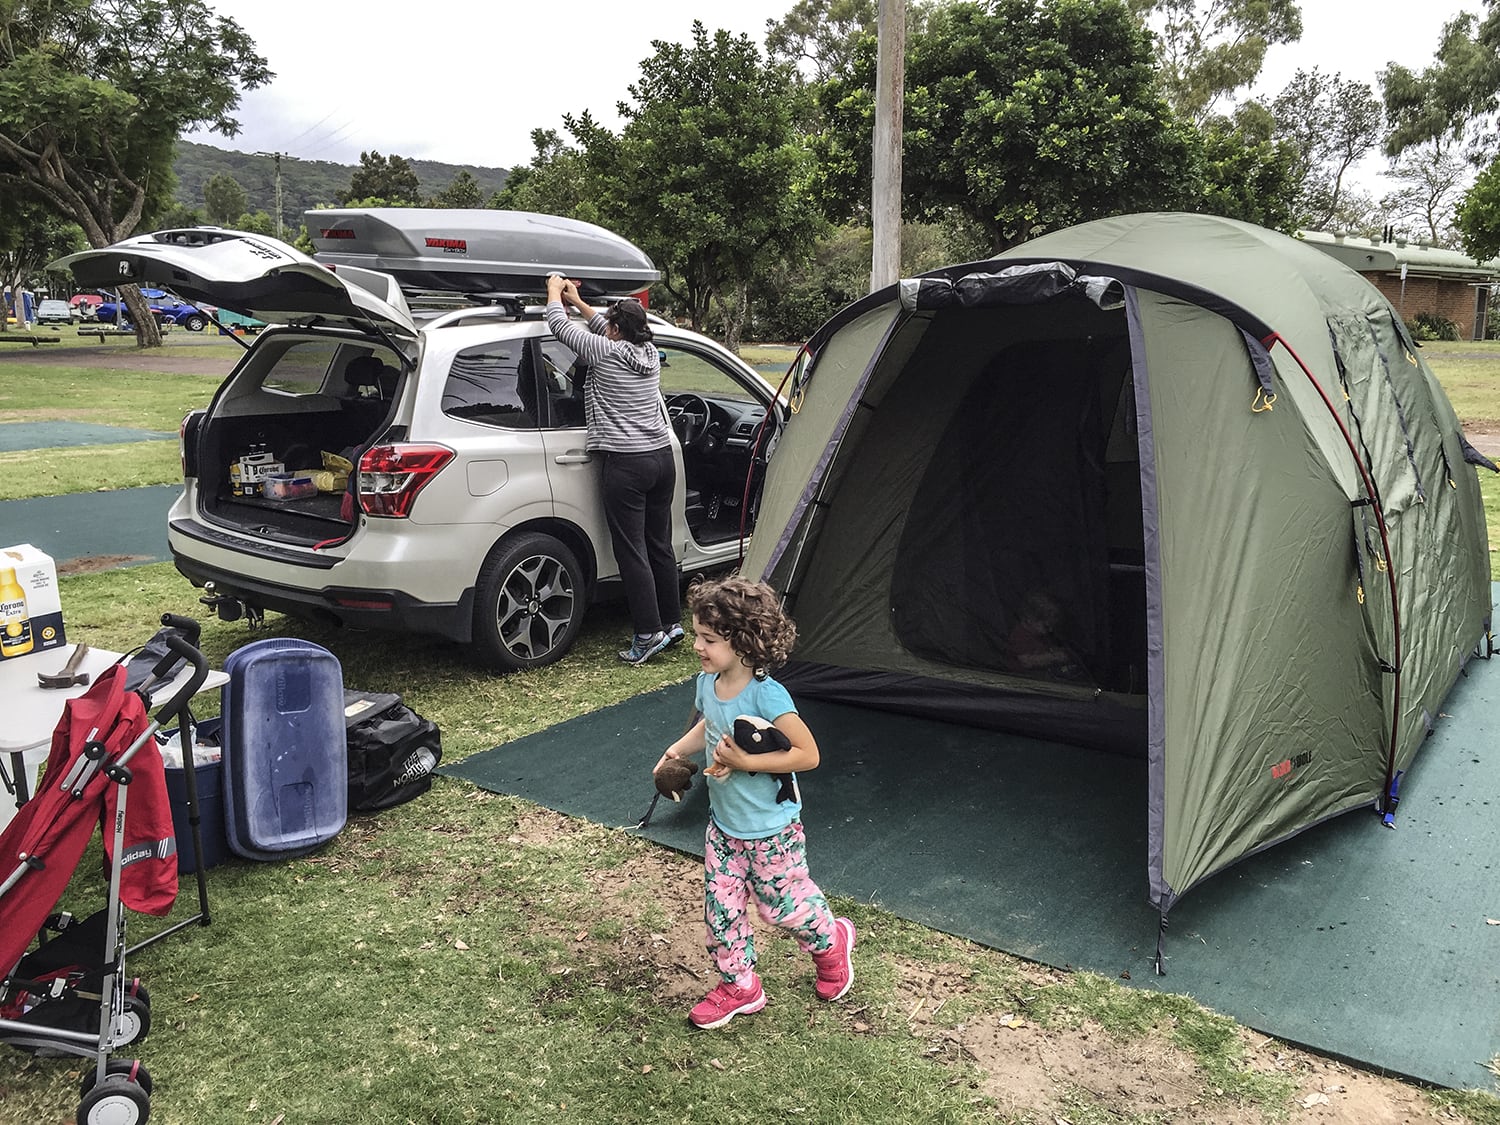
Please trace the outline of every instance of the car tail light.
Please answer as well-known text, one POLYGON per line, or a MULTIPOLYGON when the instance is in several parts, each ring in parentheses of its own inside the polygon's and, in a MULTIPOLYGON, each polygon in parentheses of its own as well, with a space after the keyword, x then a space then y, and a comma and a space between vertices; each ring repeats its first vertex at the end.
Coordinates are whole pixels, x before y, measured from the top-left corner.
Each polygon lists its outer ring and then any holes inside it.
POLYGON ((439 445, 397 443, 371 447, 360 457, 358 498, 361 509, 368 515, 398 518, 406 518, 417 495, 455 455, 452 450, 439 445))
POLYGON ((194 410, 185 415, 179 426, 179 453, 183 478, 185 480, 197 477, 196 452, 199 428, 206 412, 202 410, 194 410))

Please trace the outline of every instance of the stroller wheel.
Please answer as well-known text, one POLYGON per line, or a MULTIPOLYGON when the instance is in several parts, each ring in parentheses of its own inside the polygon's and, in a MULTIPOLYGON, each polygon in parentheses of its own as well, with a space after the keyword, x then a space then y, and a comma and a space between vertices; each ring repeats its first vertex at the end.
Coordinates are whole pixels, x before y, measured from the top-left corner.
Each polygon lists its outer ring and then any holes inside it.
MULTIPOLYGON (((153 1080, 143 1064, 131 1059, 112 1058, 107 1063, 106 1082, 122 1079, 140 1087, 148 1097, 153 1090, 153 1080)), ((80 1084, 80 1097, 85 1097, 95 1086, 95 1072, 92 1066, 86 1070, 80 1084)))
POLYGON ((118 1032, 111 1044, 112 1048, 127 1046, 144 1039, 149 1033, 151 1023, 149 998, 141 994, 131 995, 127 994, 124 998, 124 1003, 118 1026, 118 1032))
POLYGON ((78 1125, 143 1125, 150 1117, 149 1095, 143 1087, 124 1075, 111 1073, 91 1088, 81 1100, 76 1118, 78 1125))

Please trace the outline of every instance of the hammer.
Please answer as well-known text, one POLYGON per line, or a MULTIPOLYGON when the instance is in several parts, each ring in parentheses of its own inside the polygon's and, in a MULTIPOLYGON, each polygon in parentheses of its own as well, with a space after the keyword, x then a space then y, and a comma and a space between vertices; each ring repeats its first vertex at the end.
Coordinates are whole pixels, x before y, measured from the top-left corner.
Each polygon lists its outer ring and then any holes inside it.
POLYGON ((83 643, 79 643, 65 665, 58 673, 52 674, 38 673, 39 686, 44 689, 57 689, 89 684, 90 674, 78 672, 78 669, 89 652, 89 646, 83 643))

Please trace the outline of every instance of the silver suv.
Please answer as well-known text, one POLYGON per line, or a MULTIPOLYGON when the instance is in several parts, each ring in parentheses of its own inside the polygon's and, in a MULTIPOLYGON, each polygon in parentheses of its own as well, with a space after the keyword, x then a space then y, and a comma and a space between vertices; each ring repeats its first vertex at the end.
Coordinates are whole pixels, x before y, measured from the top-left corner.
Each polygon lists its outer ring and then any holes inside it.
MULTIPOLYGON (((269 610, 357 627, 431 633, 474 645, 504 670, 536 667, 557 660, 575 641, 587 606, 619 586, 603 510, 598 461, 586 451, 582 399, 587 370, 547 329, 539 308, 514 298, 414 315, 393 276, 342 264, 335 270, 267 237, 199 228, 142 236, 62 260, 82 284, 167 283, 194 302, 208 301, 269 322, 203 410, 188 415, 181 429, 184 490, 169 512, 168 540, 178 569, 196 585, 211 584, 222 616, 269 610)), ((753 523, 763 466, 785 415, 772 389, 744 362, 706 337, 655 321, 666 404, 677 437, 678 479, 673 536, 683 573, 735 565, 753 523)))

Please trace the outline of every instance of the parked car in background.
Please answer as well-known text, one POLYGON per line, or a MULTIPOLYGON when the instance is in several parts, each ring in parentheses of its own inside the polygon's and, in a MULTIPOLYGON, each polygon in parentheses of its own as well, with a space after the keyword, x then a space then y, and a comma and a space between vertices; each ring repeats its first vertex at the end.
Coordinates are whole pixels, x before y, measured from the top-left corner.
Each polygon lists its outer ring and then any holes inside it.
POLYGON ((97 316, 97 307, 106 299, 99 293, 79 293, 71 297, 68 302, 75 311, 80 321, 94 321, 97 316))
POLYGON ((67 325, 72 323, 75 317, 74 309, 67 301, 59 299, 44 299, 38 304, 36 320, 38 324, 60 324, 67 325))
MULTIPOLYGON (((197 307, 182 301, 166 291, 157 289, 142 289, 142 293, 158 322, 176 324, 194 332, 202 331, 209 322, 207 316, 197 307)), ((129 323, 129 311, 117 296, 106 297, 96 308, 96 319, 103 323, 115 324, 123 312, 123 321, 129 323)))

